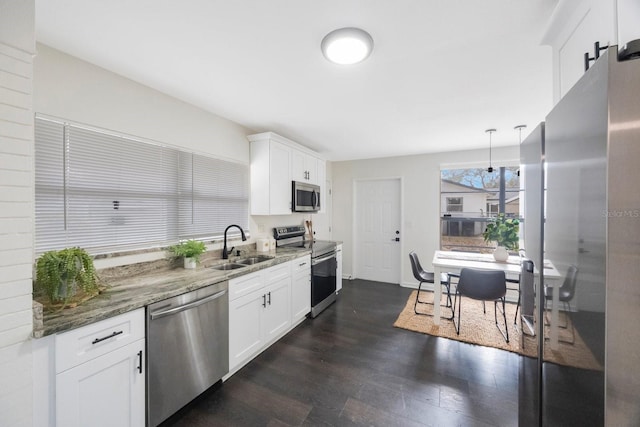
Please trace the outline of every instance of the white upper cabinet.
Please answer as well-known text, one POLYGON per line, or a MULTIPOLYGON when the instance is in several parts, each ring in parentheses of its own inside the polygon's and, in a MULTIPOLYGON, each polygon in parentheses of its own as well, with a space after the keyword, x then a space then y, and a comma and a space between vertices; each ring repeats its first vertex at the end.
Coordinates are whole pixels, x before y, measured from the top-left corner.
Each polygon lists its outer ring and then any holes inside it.
POLYGON ((319 185, 318 177, 318 165, 319 159, 305 152, 294 150, 292 153, 292 160, 291 164, 292 180, 319 185))
MULTIPOLYGON (((601 47, 617 44, 617 21, 615 0, 594 0, 574 1, 560 0, 552 16, 543 39, 543 44, 552 46, 553 58, 553 71, 554 103, 558 102, 571 88, 585 72, 585 54, 594 59, 602 52, 595 52, 595 43, 598 42, 601 47)), ((590 67, 594 61, 589 61, 590 67)))
POLYGON ((291 176, 290 172, 291 154, 291 148, 270 138, 262 138, 254 140, 250 135, 251 146, 250 187, 251 201, 251 215, 279 215, 291 213, 291 176))
POLYGON ((322 195, 326 178, 325 161, 317 156, 311 151, 290 140, 271 132, 267 132, 248 136, 251 146, 251 215, 282 215, 291 213, 292 181, 299 181, 319 185, 322 195))
POLYGON ((327 186, 326 171, 326 163, 324 160, 318 159, 317 166, 318 164, 318 178, 317 183, 321 188, 320 204, 320 208, 319 213, 326 213, 326 200, 328 195, 329 187, 327 186))

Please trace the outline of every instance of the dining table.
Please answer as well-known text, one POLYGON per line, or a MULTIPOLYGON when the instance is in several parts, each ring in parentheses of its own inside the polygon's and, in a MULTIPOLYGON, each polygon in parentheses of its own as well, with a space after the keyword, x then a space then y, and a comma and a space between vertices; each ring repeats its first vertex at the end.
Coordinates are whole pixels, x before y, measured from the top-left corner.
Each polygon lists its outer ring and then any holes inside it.
MULTIPOLYGON (((510 255, 506 261, 496 261, 492 254, 484 254, 480 253, 436 250, 433 257, 432 264, 434 271, 434 277, 439 277, 442 272, 458 273, 464 268, 471 268, 483 270, 497 270, 504 271, 507 277, 517 278, 521 271, 521 257, 517 255, 510 255)), ((558 336, 558 314, 560 281, 562 277, 551 261, 545 259, 543 276, 544 284, 552 288, 552 306, 550 324, 549 344, 552 349, 556 349, 559 343, 558 336)), ((536 295, 540 295, 538 290, 543 289, 538 268, 534 267, 534 282, 536 289, 536 295)), ((441 304, 434 304, 434 312, 433 321, 435 325, 439 325, 441 320, 441 304)), ((441 286, 434 286, 434 301, 441 301, 441 286)))

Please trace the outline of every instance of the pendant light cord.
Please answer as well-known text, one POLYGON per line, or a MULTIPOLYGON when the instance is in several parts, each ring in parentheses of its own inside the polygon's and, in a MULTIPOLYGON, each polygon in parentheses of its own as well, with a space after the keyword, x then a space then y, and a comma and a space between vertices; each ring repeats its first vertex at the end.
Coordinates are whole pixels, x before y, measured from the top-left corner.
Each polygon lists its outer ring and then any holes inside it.
POLYGON ((518 125, 513 128, 516 129, 517 129, 519 133, 519 142, 521 145, 522 141, 522 130, 528 126, 523 124, 522 125, 518 125))
POLYGON ((492 133, 496 131, 496 130, 497 129, 494 128, 490 129, 486 129, 488 130, 484 131, 489 133, 489 166, 487 170, 490 174, 491 173, 493 172, 492 163, 492 133))

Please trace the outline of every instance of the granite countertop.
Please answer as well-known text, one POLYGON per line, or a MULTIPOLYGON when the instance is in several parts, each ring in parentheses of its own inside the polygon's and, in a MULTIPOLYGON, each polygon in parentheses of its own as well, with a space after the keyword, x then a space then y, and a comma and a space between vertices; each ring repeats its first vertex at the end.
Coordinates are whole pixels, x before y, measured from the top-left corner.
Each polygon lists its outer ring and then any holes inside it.
POLYGON ((155 302, 237 277, 292 260, 310 253, 311 250, 279 248, 275 251, 243 253, 239 258, 234 256, 227 260, 203 257, 202 263, 195 269, 191 270, 173 265, 169 267, 160 267, 136 273, 131 272, 136 270, 134 266, 121 268, 120 274, 105 278, 98 272, 103 284, 107 286, 106 290, 96 297, 76 307, 43 313, 41 322, 34 323, 33 336, 37 338, 69 330, 86 325, 146 306, 155 302), (273 259, 235 270, 215 270, 212 266, 252 256, 257 254, 274 256, 273 259))

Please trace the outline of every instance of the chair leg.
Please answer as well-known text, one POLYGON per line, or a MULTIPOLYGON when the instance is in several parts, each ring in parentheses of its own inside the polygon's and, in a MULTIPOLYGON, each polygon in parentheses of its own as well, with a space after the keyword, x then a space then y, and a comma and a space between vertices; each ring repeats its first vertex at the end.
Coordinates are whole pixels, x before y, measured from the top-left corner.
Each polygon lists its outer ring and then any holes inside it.
POLYGON ((444 319, 448 320, 452 320, 455 316, 455 309, 454 302, 452 305, 452 302, 450 292, 450 286, 448 282, 445 286, 446 287, 447 295, 447 302, 445 306, 445 307, 450 308, 451 308, 451 316, 444 319))
POLYGON ((447 292, 447 299, 445 307, 449 308, 450 306, 451 308, 451 301, 450 290, 450 286, 449 282, 446 282, 444 285, 447 292))
POLYGON ((498 300, 494 301, 494 313, 495 323, 497 328, 501 333, 505 339, 507 343, 509 343, 509 339, 507 322, 505 308, 505 298, 503 297, 498 300), (504 321, 505 329, 503 332, 499 325, 497 318, 497 307, 498 301, 502 302, 502 316, 504 321))
POLYGON ((571 330, 572 334, 571 341, 562 340, 558 340, 561 342, 573 345, 575 342, 575 327, 573 322, 571 318, 571 314, 570 307, 568 303, 569 302, 564 302, 565 310, 565 324, 564 329, 567 329, 569 326, 569 322, 571 322, 571 330))
POLYGON ((427 313, 419 313, 417 310, 417 304, 420 303, 425 303, 421 301, 420 302, 419 297, 420 293, 422 284, 424 282, 420 282, 419 285, 416 296, 416 299, 414 305, 414 313, 417 315, 430 315, 427 313))
POLYGON ((419 300, 419 297, 421 286, 423 283, 427 283, 425 282, 420 282, 418 290, 418 294, 416 299, 417 303, 426 304, 434 305, 431 302, 427 301, 423 301, 419 300))
POLYGON ((514 324, 517 325, 518 313, 520 307, 521 301, 521 294, 519 290, 518 291, 518 298, 517 303, 516 310, 514 318, 514 324))
MULTIPOLYGON (((568 303, 563 301, 563 306, 565 310, 564 312, 565 314, 565 324, 563 325, 558 324, 558 327, 563 329, 567 329, 568 325, 567 316, 566 318, 568 312, 570 311, 570 307, 568 303)), ((544 318, 545 322, 544 325, 546 326, 550 326, 550 321, 548 318, 548 310, 546 306, 546 304, 547 300, 545 298, 544 307, 544 318)))
POLYGON ((571 318, 570 311, 567 311, 567 322, 571 321, 572 338, 570 344, 574 344, 575 342, 575 327, 572 319, 571 318))
POLYGON ((458 295, 458 294, 457 290, 454 299, 454 306, 457 299, 458 306, 457 325, 456 323, 455 314, 453 318, 454 327, 458 336, 460 334, 461 310, 461 303, 462 295, 458 295))
MULTIPOLYGON (((420 282, 416 295, 416 298, 414 304, 414 312, 416 315, 433 316, 433 314, 429 313, 421 313, 417 311, 417 303, 423 304, 427 304, 432 305, 436 302, 432 303, 427 301, 421 301, 419 298, 422 284, 427 282, 420 282)), ((451 304, 450 288, 448 283, 446 283, 447 297, 447 302, 445 306, 452 309, 452 313, 451 317, 444 318, 450 320, 454 318, 455 312, 455 306, 451 304)))

